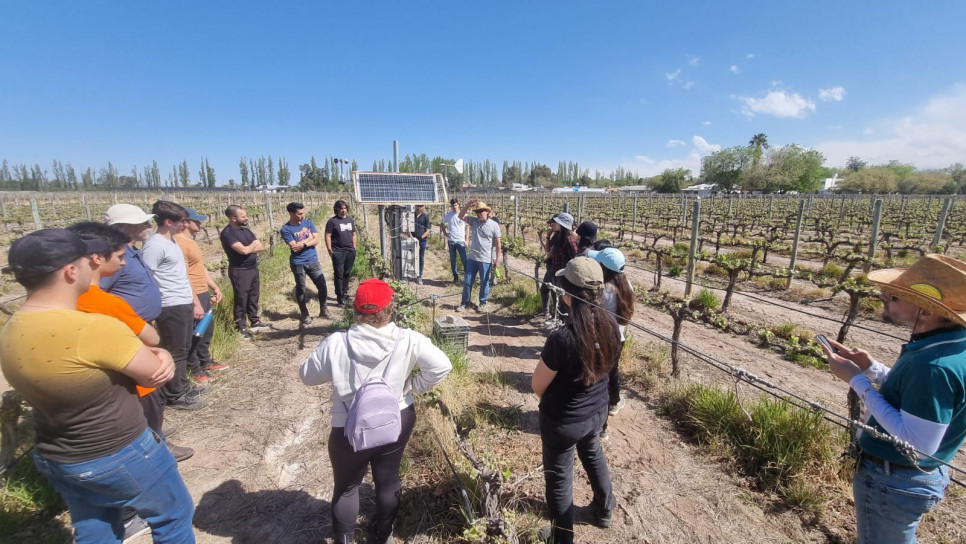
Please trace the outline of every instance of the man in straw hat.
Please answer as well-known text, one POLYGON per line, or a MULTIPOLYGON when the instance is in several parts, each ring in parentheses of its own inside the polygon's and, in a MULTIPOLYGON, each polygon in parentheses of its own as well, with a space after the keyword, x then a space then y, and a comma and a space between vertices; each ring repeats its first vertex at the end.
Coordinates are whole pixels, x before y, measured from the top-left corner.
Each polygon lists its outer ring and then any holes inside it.
POLYGON ((492 263, 500 261, 501 249, 500 241, 501 231, 498 222, 491 220, 492 210, 487 204, 476 199, 468 201, 458 217, 467 223, 472 233, 472 247, 468 253, 461 302, 456 311, 464 311, 470 300, 471 294, 476 275, 479 274, 481 283, 479 297, 478 311, 485 311, 490 288, 489 274, 492 263), (470 217, 466 215, 469 210, 473 210, 478 217, 470 217))
POLYGON ((886 320, 909 327, 912 334, 892 369, 873 359, 867 351, 831 342, 834 352, 824 347, 832 371, 836 377, 848 382, 862 400, 863 418, 867 424, 911 445, 917 451, 904 453, 892 443, 864 431, 860 436, 861 458, 853 483, 859 543, 915 542, 915 533, 921 517, 940 501, 949 482, 948 464, 966 440, 966 263, 940 255, 929 254, 907 269, 885 269, 872 272, 867 278, 882 289, 883 316, 886 320))

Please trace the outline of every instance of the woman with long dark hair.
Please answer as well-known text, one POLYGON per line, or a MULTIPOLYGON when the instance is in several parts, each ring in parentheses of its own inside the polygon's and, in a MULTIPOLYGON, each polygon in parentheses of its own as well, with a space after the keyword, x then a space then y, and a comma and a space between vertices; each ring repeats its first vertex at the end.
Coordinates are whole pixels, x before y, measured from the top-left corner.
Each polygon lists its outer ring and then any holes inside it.
POLYGON ((565 267, 567 263, 576 255, 577 249, 576 242, 572 232, 574 219, 571 214, 563 212, 554 216, 550 221, 551 229, 548 233, 548 239, 546 243, 547 262, 546 271, 540 291, 543 306, 543 310, 536 315, 543 316, 550 314, 550 284, 555 284, 555 276, 557 272, 565 267))
MULTIPOLYGON (((633 316, 635 297, 632 286, 624 273, 625 257, 619 249, 613 247, 609 247, 598 251, 588 251, 587 256, 596 260, 602 268, 604 283, 602 299, 604 309, 616 316, 620 331, 622 346, 626 339, 626 325, 633 316)), ((620 394, 619 361, 616 361, 609 375, 609 415, 616 415, 625 404, 625 400, 620 394)), ((601 438, 607 440, 607 424, 605 423, 601 438)))
POLYGON ((617 503, 613 493, 609 472, 598 435, 608 415, 608 375, 621 353, 620 334, 616 320, 600 307, 604 273, 597 261, 584 257, 575 257, 557 275, 564 292, 562 299, 570 308, 567 324, 550 333, 532 378, 533 391, 540 397, 539 416, 547 500, 552 526, 544 536, 556 544, 573 543, 574 504, 572 475, 575 449, 588 476, 594 495, 591 505, 594 524, 600 527, 611 527, 612 513, 617 503))

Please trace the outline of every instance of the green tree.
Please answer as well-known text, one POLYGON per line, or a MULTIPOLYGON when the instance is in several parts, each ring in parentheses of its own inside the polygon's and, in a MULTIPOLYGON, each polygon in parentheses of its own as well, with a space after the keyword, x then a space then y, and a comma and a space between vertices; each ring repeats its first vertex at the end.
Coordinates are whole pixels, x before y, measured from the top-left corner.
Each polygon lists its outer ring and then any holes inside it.
POLYGON ((528 179, 529 184, 534 187, 541 186, 556 185, 556 180, 554 174, 548 166, 541 164, 535 164, 531 170, 528 179))
POLYGON ((845 192, 862 193, 890 193, 895 192, 898 188, 895 172, 889 168, 879 167, 869 167, 858 171, 847 174, 843 180, 837 184, 840 190, 845 192))
POLYGON ((703 157, 700 177, 701 183, 715 183, 720 190, 731 191, 742 184, 742 172, 752 161, 752 149, 742 146, 736 146, 724 149, 703 157))
POLYGON ((860 158, 856 156, 850 156, 847 161, 845 166, 846 170, 853 172, 857 172, 867 166, 867 163, 860 158))
POLYGON ((682 168, 676 169, 666 169, 658 178, 656 184, 652 186, 656 192, 663 193, 677 193, 690 184, 692 180, 692 175, 690 169, 682 168))
POLYGON ((290 181, 291 175, 286 159, 280 156, 278 159, 278 179, 279 185, 288 186, 290 181))
POLYGON ((206 159, 202 157, 200 165, 199 173, 200 187, 208 187, 207 174, 207 170, 205 166, 206 159))
POLYGON ((212 188, 216 187, 216 180, 214 168, 210 166, 207 156, 205 159, 206 183, 207 182, 206 186, 209 188, 212 188))
POLYGON ((749 146, 752 150, 752 162, 757 165, 761 160, 764 150, 769 148, 768 138, 766 134, 762 133, 756 133, 749 141, 749 146))
POLYGON ((190 183, 190 173, 188 165, 186 160, 183 160, 181 164, 178 167, 177 173, 179 182, 182 187, 188 187, 190 183))
POLYGON ((107 168, 101 168, 97 181, 101 185, 108 188, 117 188, 119 183, 118 171, 109 160, 107 168))
POLYGON ((273 161, 272 157, 269 155, 267 158, 267 163, 268 179, 267 183, 270 185, 275 185, 275 173, 273 161))
POLYGON ((69 162, 66 166, 66 177, 69 187, 76 190, 78 187, 78 181, 76 172, 73 166, 69 162))
POLYGON ((250 187, 249 171, 248 164, 245 157, 241 156, 239 164, 239 168, 241 180, 240 182, 242 187, 250 187))
POLYGON ((85 190, 93 187, 95 182, 95 178, 93 169, 89 166, 82 174, 82 184, 85 190))

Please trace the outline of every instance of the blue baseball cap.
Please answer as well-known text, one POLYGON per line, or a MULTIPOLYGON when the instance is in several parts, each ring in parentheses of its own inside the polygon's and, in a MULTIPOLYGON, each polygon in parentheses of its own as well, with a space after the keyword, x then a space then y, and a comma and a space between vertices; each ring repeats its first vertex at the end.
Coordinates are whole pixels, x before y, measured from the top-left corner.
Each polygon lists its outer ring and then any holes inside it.
POLYGON ((207 220, 208 216, 200 214, 197 211, 190 207, 184 207, 188 214, 187 219, 194 221, 203 222, 207 220))
POLYGON ((586 252, 587 257, 594 259, 602 265, 612 271, 622 273, 626 262, 624 254, 618 249, 613 247, 609 247, 599 251, 594 250, 590 250, 586 252))

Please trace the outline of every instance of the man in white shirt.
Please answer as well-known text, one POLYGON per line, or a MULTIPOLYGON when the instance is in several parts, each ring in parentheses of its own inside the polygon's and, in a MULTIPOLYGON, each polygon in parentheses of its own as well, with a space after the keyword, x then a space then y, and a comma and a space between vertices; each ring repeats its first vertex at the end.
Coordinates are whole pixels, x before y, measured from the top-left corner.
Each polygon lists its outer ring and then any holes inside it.
POLYGON ((457 253, 465 271, 467 261, 466 242, 469 236, 469 229, 468 224, 459 217, 461 208, 458 198, 454 198, 450 200, 451 210, 445 214, 440 225, 441 232, 445 238, 446 236, 449 253, 449 257, 454 283, 461 286, 463 282, 459 275, 456 261, 457 253))

